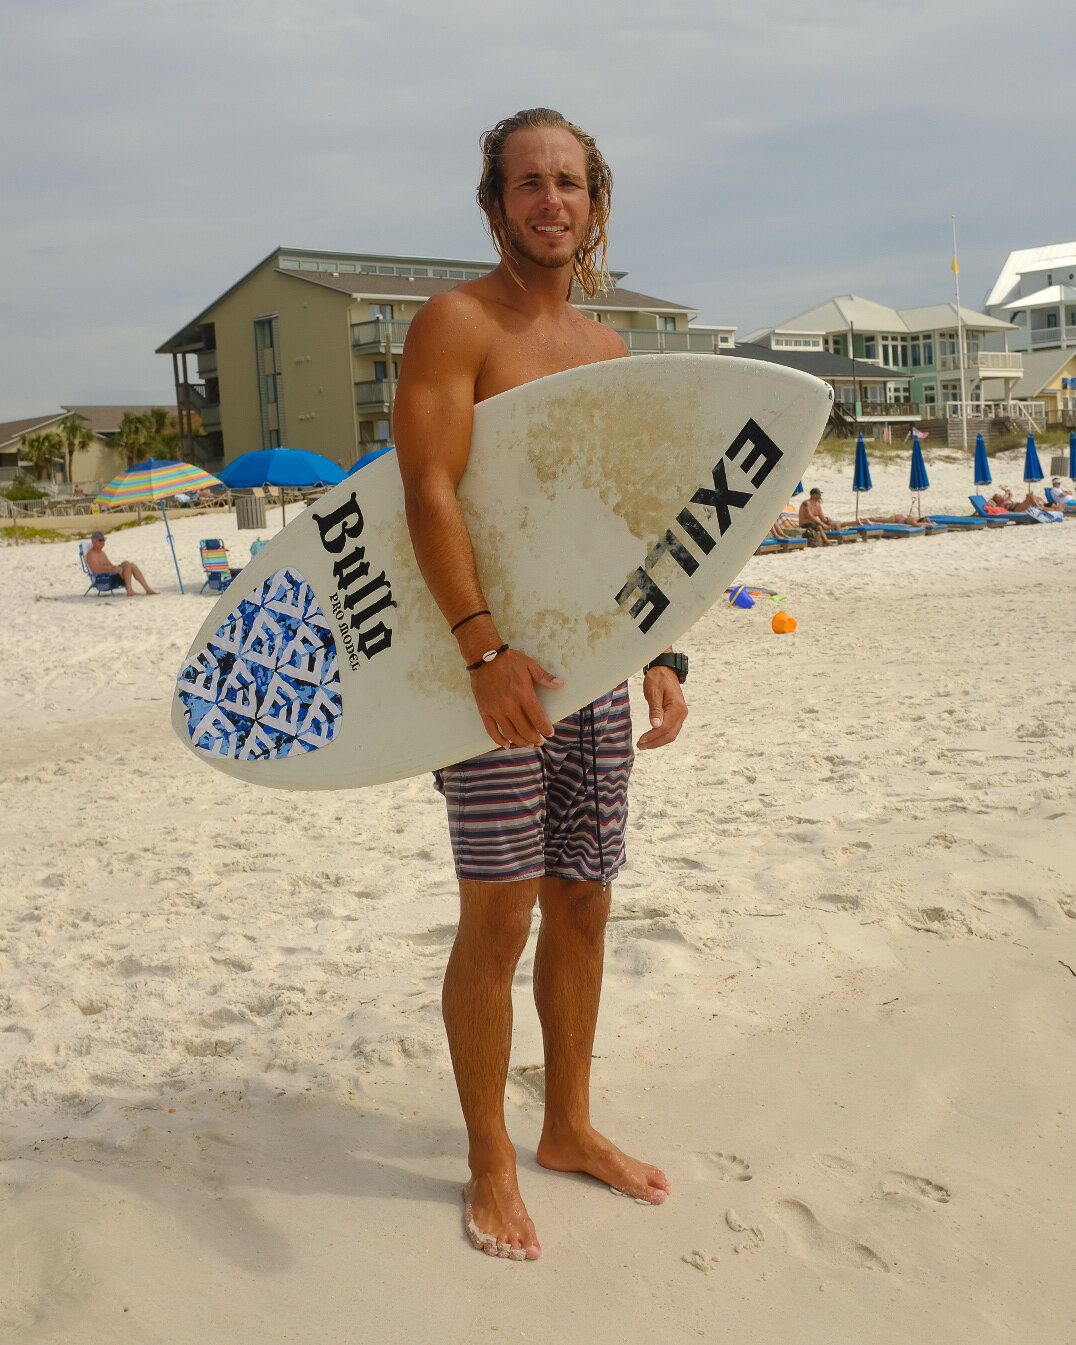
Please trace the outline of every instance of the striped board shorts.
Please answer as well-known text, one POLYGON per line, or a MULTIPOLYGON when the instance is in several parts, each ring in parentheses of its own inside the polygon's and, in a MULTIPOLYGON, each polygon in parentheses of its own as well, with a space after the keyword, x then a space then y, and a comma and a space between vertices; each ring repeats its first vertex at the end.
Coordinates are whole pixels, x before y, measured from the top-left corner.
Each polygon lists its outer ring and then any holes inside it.
POLYGON ((627 683, 555 725, 553 736, 540 748, 498 749, 434 773, 435 786, 445 797, 457 878, 485 882, 520 881, 547 875, 575 881, 611 883, 624 863, 628 781, 634 757, 627 683))

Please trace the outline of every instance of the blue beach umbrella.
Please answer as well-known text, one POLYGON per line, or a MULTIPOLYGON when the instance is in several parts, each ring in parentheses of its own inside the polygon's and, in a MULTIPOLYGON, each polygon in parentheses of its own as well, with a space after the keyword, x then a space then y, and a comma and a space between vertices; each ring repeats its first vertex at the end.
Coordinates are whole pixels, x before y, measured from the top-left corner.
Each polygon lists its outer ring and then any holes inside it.
POLYGON ((801 480, 793 492, 793 498, 798 495, 804 493, 804 488, 801 480))
POLYGON ((363 456, 350 467, 344 475, 348 477, 394 449, 395 445, 391 444, 368 453, 363 456))
POLYGON ((983 436, 981 432, 977 434, 974 463, 974 479, 976 486, 984 486, 992 484, 992 479, 983 436))
POLYGON ((917 494, 917 514, 921 516, 921 497, 919 493, 929 489, 929 482, 922 453, 918 432, 913 431, 913 445, 909 486, 910 490, 917 494))
POLYGON ((344 470, 323 455, 282 447, 247 453, 239 456, 220 472, 220 480, 232 490, 268 486, 276 487, 281 492, 282 518, 284 522, 283 488, 301 489, 335 485, 344 479, 344 470))
POLYGON ((1069 451, 1069 471, 1070 477, 1076 482, 1076 431, 1070 432, 1069 451))
POLYGON ((862 433, 859 433, 857 441, 855 459, 853 483, 852 489, 857 494, 856 507, 856 518, 858 521, 859 507, 859 493, 872 490, 872 486, 866 449, 862 433))
POLYGON ((1025 483, 1029 484, 1041 481, 1045 478, 1038 455, 1033 434, 1028 434, 1023 477, 1025 483))

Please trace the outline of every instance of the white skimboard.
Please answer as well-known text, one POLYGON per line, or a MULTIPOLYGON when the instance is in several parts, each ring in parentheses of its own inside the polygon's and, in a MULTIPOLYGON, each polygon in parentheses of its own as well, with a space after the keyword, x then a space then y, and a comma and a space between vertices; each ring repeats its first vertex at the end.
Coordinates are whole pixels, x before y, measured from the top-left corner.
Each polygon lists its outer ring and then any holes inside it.
MULTIPOLYGON (((502 637, 565 681, 563 690, 538 694, 554 722, 610 690, 682 635, 733 581, 788 500, 823 433, 833 396, 829 386, 797 370, 729 356, 654 355, 615 360, 555 374, 476 405, 469 466, 458 490, 485 595, 502 637)), ((334 487, 259 551, 215 604, 181 669, 170 717, 180 739, 204 761, 244 781, 280 788, 325 789, 361 786, 407 777, 491 750, 457 645, 419 573, 410 542, 396 457, 389 453, 334 487)))

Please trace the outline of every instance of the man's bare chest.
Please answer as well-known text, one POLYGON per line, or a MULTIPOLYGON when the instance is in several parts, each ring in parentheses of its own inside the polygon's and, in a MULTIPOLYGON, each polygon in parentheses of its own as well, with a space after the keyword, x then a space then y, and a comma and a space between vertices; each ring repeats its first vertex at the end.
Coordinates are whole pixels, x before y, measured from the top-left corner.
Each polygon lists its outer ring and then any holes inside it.
POLYGON ((606 359, 610 355, 587 333, 574 328, 567 331, 530 330, 519 334, 499 334, 491 346, 476 382, 475 393, 477 401, 485 400, 499 393, 553 374, 606 359))

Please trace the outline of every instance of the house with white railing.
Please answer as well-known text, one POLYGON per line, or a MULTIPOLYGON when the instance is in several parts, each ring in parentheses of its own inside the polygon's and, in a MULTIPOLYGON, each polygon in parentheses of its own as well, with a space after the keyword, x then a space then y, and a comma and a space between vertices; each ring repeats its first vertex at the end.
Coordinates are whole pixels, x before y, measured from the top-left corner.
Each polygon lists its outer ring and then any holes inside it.
POLYGON ((1010 341, 1012 349, 1020 351, 1062 350, 1076 347, 1076 241, 1025 249, 1011 252, 984 303, 986 312, 1014 323, 1015 331, 1010 341))
POLYGON ((879 366, 889 371, 883 387, 874 380, 859 398, 858 419, 877 421, 961 416, 965 408, 968 416, 1002 416, 1027 419, 1028 405, 1013 401, 1013 388, 1023 376, 1023 356, 1008 349, 1007 337, 1015 328, 1008 320, 948 303, 898 310, 860 296, 842 294, 773 327, 760 329, 743 338, 747 342, 779 349, 814 349, 847 357, 866 366, 879 366), (1000 350, 986 349, 991 339, 1000 345, 1000 350))
MULTIPOLYGON (((317 452, 346 467, 390 438, 399 360, 411 320, 428 298, 492 270, 494 262, 329 252, 280 247, 276 249, 157 349, 171 357, 181 419, 199 415, 205 436, 185 444, 185 452, 216 468, 251 450, 283 446, 317 452)), ((631 354, 719 353, 732 348, 734 327, 693 327, 697 311, 688 306, 630 290, 622 284, 625 272, 612 272, 613 288, 591 299, 574 289, 571 302, 588 318, 609 325, 622 335, 631 354)))

